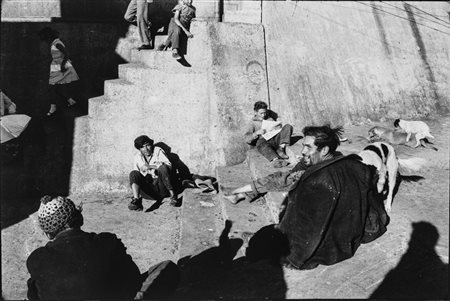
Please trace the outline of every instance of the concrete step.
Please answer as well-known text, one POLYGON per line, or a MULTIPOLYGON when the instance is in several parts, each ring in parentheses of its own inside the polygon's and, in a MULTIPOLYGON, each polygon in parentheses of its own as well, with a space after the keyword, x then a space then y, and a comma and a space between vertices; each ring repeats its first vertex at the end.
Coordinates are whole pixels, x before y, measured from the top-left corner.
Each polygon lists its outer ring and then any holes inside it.
MULTIPOLYGON (((219 167, 217 170, 217 177, 219 184, 220 192, 219 197, 222 208, 222 213, 225 220, 231 220, 233 223, 230 234, 230 238, 241 238, 241 232, 255 232, 264 226, 273 223, 264 199, 263 197, 251 203, 244 201, 239 202, 238 204, 234 205, 222 196, 227 195, 233 190, 244 185, 248 184, 252 181, 252 177, 250 171, 246 162, 237 165, 225 167, 219 167)), ((245 251, 243 248, 238 252, 237 257, 243 256, 245 251)))
POLYGON ((131 62, 139 62, 144 64, 150 68, 153 69, 163 70, 169 73, 189 73, 204 72, 206 68, 210 67, 206 62, 193 57, 194 54, 189 53, 185 56, 185 60, 188 64, 182 65, 183 61, 179 61, 173 58, 171 50, 163 51, 150 50, 146 51, 139 51, 136 49, 131 49, 131 62))
POLYGON ((196 193, 194 189, 185 189, 183 193, 183 201, 181 209, 180 223, 181 223, 179 246, 179 256, 180 260, 184 258, 196 255, 210 248, 217 246, 220 234, 224 224, 221 214, 221 208, 216 199, 211 195, 204 195, 196 193))
POLYGON ((141 63, 119 64, 119 78, 126 80, 138 86, 140 91, 145 91, 145 94, 172 98, 174 97, 189 98, 189 103, 196 102, 205 97, 208 97, 208 89, 199 89, 199 87, 208 87, 208 78, 206 72, 198 73, 169 73, 164 70, 152 69, 141 63))
MULTIPOLYGON (((263 157, 256 149, 252 149, 247 152, 247 159, 252 176, 255 179, 264 177, 272 173, 279 171, 287 171, 293 167, 292 163, 290 166, 281 168, 273 168, 268 160, 263 157)), ((270 216, 274 222, 278 223, 279 209, 285 196, 285 192, 269 192, 264 196, 268 209, 269 207, 270 216)))

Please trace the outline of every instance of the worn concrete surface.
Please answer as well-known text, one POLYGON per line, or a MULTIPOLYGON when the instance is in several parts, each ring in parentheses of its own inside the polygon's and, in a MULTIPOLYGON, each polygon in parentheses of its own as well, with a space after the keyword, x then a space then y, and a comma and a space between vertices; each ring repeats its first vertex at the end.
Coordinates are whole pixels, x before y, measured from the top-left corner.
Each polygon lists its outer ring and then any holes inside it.
MULTIPOLYGON (((401 2, 379 3, 373 4, 380 9, 371 8, 369 2, 332 2, 262 1, 262 22, 266 30, 267 60, 271 108, 280 114, 285 121, 300 127, 306 124, 328 122, 340 124, 369 117, 373 119, 426 116, 449 108, 450 56, 449 48, 450 38, 445 22, 434 23, 435 19, 425 17, 424 13, 401 2)), ((431 14, 447 16, 450 8, 448 2, 415 2, 411 4, 431 14)))
MULTIPOLYGON (((218 251, 214 246, 195 256, 184 266, 205 272, 192 278, 189 285, 181 286, 177 296, 207 297, 262 298, 269 296, 276 298, 366 298, 373 295, 379 298, 402 297, 412 300, 418 296, 427 299, 444 299, 443 295, 448 293, 449 178, 449 138, 447 134, 450 123, 449 117, 436 120, 426 120, 430 125, 438 152, 427 149, 411 149, 401 146, 396 148, 399 157, 419 156, 428 160, 429 165, 419 173, 425 178, 418 182, 402 182, 395 198, 388 231, 376 241, 360 247, 353 258, 329 267, 321 266, 311 271, 292 271, 262 263, 253 265, 236 258, 229 268, 218 268, 209 256, 218 251)), ((77 203, 84 201, 85 231, 112 231, 121 238, 142 271, 152 264, 165 259, 178 260, 182 250, 178 249, 182 224, 181 208, 171 207, 166 201, 157 209, 152 201, 144 201, 144 212, 131 212, 127 208, 129 194, 115 195, 94 195, 72 198, 77 203)), ((16 221, 13 216, 20 215, 19 207, 24 210, 29 201, 22 199, 13 204, 2 198, 2 223, 6 219, 11 221, 2 228, 2 294, 4 299, 25 299, 27 274, 25 263, 27 256, 37 247, 45 244, 46 239, 36 225, 36 206, 30 209, 30 217, 16 221), (13 210, 13 205, 19 208, 13 210)), ((365 135, 373 123, 345 127, 345 136, 352 140, 340 146, 343 151, 359 150, 362 146, 356 139, 356 135, 365 135)), ((223 231, 223 216, 212 223, 210 215, 205 222, 191 213, 188 217, 194 229, 206 229, 207 233, 223 231)), ((239 243, 238 227, 247 223, 250 215, 235 215, 230 209, 226 214, 227 218, 236 219, 236 227, 230 228, 230 237, 239 243)), ((230 188, 237 185, 237 176, 223 181, 230 188)), ((212 199, 215 206, 206 208, 216 210, 219 199, 212 199)), ((256 208, 248 208, 251 213, 256 208)))
MULTIPOLYGON (((393 210, 390 216, 391 220, 386 233, 374 242, 360 246, 354 257, 332 266, 321 266, 311 271, 299 271, 283 270, 288 289, 286 294, 286 298, 371 298, 442 299, 448 297, 448 276, 449 190, 449 136, 444 134, 450 123, 448 116, 439 121, 427 120, 434 133, 438 133, 434 142, 439 151, 421 148, 415 149, 404 146, 395 146, 398 158, 420 157, 426 159, 428 163, 423 169, 413 174, 425 177, 418 182, 401 182, 398 193, 394 199, 393 210)), ((338 149, 345 154, 358 153, 367 143, 356 136, 367 136, 367 131, 374 125, 392 127, 391 123, 371 123, 358 126, 345 127, 344 137, 350 138, 348 142, 343 142, 338 149)), ((252 150, 248 154, 249 165, 254 177, 261 177, 275 171, 260 154, 252 150)), ((276 216, 277 208, 281 201, 282 193, 269 193, 266 197, 267 206, 272 209, 271 213, 276 216)), ((301 140, 292 147, 293 152, 299 155, 301 150, 301 140)))
MULTIPOLYGON (((1 15, 2 19, 13 20, 21 19, 32 23, 34 18, 45 19, 49 21, 53 18, 62 18, 66 20, 80 19, 85 20, 122 20, 124 14, 130 1, 128 0, 79 0, 75 1, 67 0, 47 0, 43 1, 27 0, 2 0, 2 10, 1 15)), ((206 19, 217 19, 219 11, 219 0, 198 0, 193 3, 197 9, 196 13, 197 18, 206 19)), ((153 0, 149 7, 149 16, 154 20, 162 15, 167 15, 171 16, 171 9, 177 4, 177 0, 153 0), (154 15, 156 11, 159 15, 154 15)))

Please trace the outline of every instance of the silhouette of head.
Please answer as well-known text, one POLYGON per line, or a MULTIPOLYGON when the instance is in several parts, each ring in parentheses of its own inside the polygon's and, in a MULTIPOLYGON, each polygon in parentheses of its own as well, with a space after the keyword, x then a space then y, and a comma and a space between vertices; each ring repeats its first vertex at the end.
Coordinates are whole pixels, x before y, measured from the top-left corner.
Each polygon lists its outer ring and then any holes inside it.
POLYGON ((410 244, 419 244, 426 248, 432 248, 436 245, 439 238, 439 234, 437 229, 433 224, 426 222, 422 221, 420 222, 412 223, 413 231, 411 235, 410 244))

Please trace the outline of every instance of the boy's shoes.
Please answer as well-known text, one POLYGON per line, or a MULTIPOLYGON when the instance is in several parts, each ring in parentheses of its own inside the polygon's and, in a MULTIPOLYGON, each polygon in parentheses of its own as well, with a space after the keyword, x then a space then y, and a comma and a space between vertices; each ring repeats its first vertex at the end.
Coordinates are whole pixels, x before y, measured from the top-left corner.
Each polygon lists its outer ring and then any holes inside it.
POLYGON ((177 60, 180 60, 181 58, 181 57, 175 49, 172 53, 172 57, 177 60))
POLYGON ((285 166, 289 165, 289 162, 278 158, 276 159, 271 162, 272 166, 272 167, 277 168, 285 167, 285 166))
POLYGON ((277 155, 282 159, 289 159, 289 156, 285 153, 285 149, 283 148, 278 148, 276 151, 277 155))
POLYGON ((150 45, 148 44, 144 44, 137 48, 139 50, 137 51, 145 50, 149 50, 154 48, 150 45))
POLYGON ((174 197, 170 197, 170 205, 174 207, 176 207, 178 205, 178 201, 176 197, 177 196, 172 196, 174 197))
POLYGON ((167 48, 167 46, 163 44, 161 44, 157 47, 157 51, 165 51, 167 48))
POLYGON ((132 199, 129 205, 128 206, 129 210, 138 211, 142 211, 143 209, 142 200, 141 196, 140 198, 136 198, 132 197, 132 199))

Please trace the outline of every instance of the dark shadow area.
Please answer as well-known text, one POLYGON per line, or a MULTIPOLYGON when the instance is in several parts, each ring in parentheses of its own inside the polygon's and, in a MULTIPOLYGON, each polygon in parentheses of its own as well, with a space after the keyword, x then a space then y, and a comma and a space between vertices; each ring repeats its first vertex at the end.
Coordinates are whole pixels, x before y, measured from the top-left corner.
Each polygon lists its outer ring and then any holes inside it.
POLYGON ((172 164, 174 170, 180 183, 184 180, 192 180, 192 175, 190 171, 188 166, 183 162, 177 154, 172 152, 172 148, 170 146, 163 142, 158 142, 154 144, 156 145, 155 146, 159 147, 165 152, 168 157, 169 160, 172 164))
POLYGON ((116 0, 112 6, 108 1, 99 6, 99 1, 64 1, 60 1, 61 17, 52 19, 52 22, 2 22, 1 31, 1 67, 2 89, 17 106, 17 113, 29 115, 32 119, 26 129, 19 138, 14 139, 9 143, 14 145, 13 157, 6 146, 2 145, 1 194, 2 229, 24 219, 37 210, 39 203, 37 199, 44 194, 57 195, 67 195, 69 190, 74 134, 75 119, 88 113, 88 98, 103 95, 104 80, 118 78, 117 66, 126 61, 115 52, 118 40, 126 36, 129 26, 122 18, 127 4, 116 0), (45 27, 50 27, 58 31, 61 39, 65 44, 73 64, 80 78, 74 85, 77 105, 68 109, 65 102, 59 103, 56 113, 50 117, 46 116, 52 96, 48 83, 51 58, 49 45, 39 42, 38 31, 45 27), (96 14, 103 17, 94 18, 96 14), (76 9, 73 2, 77 2, 76 9))
POLYGON ((303 138, 303 136, 301 135, 293 135, 291 136, 290 145, 293 145, 303 138))
POLYGON ((156 210, 160 208, 159 207, 163 204, 162 200, 156 200, 149 208, 144 211, 147 212, 151 212, 156 210))
POLYGON ((256 260, 249 260, 249 258, 243 257, 233 260, 239 249, 242 245, 242 239, 229 239, 228 237, 231 227, 231 222, 227 221, 224 229, 219 240, 219 246, 211 248, 197 255, 180 259, 178 263, 181 273, 181 282, 180 286, 174 295, 174 300, 189 299, 233 299, 237 298, 258 300, 269 299, 280 299, 285 298, 287 288, 285 282, 281 265, 272 261, 266 259, 256 260))
POLYGON ((444 300, 448 299, 448 265, 443 262, 435 251, 435 247, 439 238, 439 234, 437 228, 433 225, 427 222, 418 222, 412 224, 413 228, 408 249, 401 259, 398 265, 388 273, 383 281, 369 298, 376 299, 429 299, 444 300))

